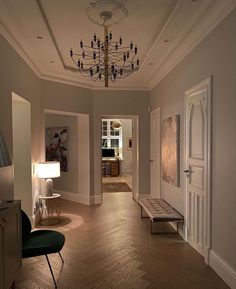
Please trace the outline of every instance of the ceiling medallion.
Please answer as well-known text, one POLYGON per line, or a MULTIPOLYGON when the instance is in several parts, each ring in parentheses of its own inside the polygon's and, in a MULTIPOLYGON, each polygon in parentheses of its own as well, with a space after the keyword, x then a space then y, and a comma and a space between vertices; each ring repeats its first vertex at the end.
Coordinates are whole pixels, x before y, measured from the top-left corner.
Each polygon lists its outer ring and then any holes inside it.
POLYGON ((98 0, 97 2, 91 3, 87 10, 88 18, 94 23, 104 28, 104 39, 102 40, 94 34, 93 38, 91 41, 90 45, 85 45, 81 39, 80 44, 81 53, 75 53, 71 48, 70 55, 73 61, 78 68, 78 70, 81 74, 90 78, 95 81, 99 80, 104 82, 107 88, 109 84, 109 81, 114 82, 118 79, 126 78, 139 68, 139 60, 137 54, 137 46, 131 41, 129 45, 124 46, 123 44, 122 37, 115 41, 113 40, 113 36, 111 32, 108 32, 108 27, 118 23, 128 15, 128 13, 123 4, 120 4, 113 0, 98 0))

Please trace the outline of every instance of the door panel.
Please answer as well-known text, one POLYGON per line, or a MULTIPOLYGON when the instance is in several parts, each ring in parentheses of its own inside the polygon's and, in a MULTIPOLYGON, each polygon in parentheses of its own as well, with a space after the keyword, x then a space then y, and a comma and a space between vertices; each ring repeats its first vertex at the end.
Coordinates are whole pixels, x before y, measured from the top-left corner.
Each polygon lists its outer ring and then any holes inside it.
POLYGON ((202 159, 204 158, 203 153, 204 155, 204 116, 202 108, 201 102, 197 103, 195 103, 191 105, 190 118, 190 133, 189 137, 190 137, 189 143, 190 147, 189 146, 190 156, 192 158, 198 159, 202 159))

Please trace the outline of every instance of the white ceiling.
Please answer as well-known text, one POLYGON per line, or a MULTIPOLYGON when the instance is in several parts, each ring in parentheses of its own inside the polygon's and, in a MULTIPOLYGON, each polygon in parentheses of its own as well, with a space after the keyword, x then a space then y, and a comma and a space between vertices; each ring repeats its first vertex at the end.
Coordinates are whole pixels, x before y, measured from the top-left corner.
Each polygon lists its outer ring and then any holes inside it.
MULTIPOLYGON (((122 36, 123 42, 129 44, 131 40, 138 45, 141 68, 126 79, 118 80, 113 84, 109 84, 109 89, 151 89, 203 39, 219 22, 223 20, 236 5, 236 1, 231 0, 119 0, 128 11, 128 15, 122 22, 111 27, 114 40, 122 36)), ((75 71, 75 67, 69 55, 70 48, 79 51, 79 42, 90 43, 94 33, 103 37, 103 29, 89 20, 86 13, 86 9, 92 1, 84 0, 0 0, 0 29, 3 35, 41 78, 53 80, 90 88, 98 89, 103 88, 104 84, 84 77, 75 71)))

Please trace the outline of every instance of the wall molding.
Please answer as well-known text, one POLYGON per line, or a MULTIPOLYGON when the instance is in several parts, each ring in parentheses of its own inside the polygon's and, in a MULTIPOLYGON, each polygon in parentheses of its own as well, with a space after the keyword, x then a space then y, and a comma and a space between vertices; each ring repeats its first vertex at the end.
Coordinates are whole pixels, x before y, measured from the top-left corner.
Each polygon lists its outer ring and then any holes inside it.
POLYGON ((193 25, 193 26, 185 37, 181 40, 181 44, 180 44, 174 49, 170 53, 166 59, 154 72, 153 70, 152 76, 147 80, 148 84, 148 88, 151 90, 175 68, 191 51, 215 29, 229 14, 236 6, 236 2, 232 0, 228 1, 216 1, 208 8, 207 13, 203 13, 202 17, 198 21, 197 25, 193 25))
POLYGON ((229 285, 231 289, 236 289, 236 273, 235 269, 234 269, 218 255, 212 249, 210 252, 210 257, 209 264, 212 269, 229 285))

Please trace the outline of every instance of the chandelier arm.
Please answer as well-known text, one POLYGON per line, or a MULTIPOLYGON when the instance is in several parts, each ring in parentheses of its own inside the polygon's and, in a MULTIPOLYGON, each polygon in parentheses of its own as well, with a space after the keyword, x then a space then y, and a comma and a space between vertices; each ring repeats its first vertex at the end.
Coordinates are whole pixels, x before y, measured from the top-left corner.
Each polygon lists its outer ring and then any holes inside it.
MULTIPOLYGON (((131 46, 119 46, 117 49, 117 51, 122 49, 131 50, 130 47, 131 46)), ((112 48, 112 49, 116 49, 115 45, 110 45, 108 46, 112 48)))
POLYGON ((122 52, 128 52, 133 54, 135 52, 132 50, 128 48, 130 47, 121 47, 116 50, 115 50, 111 47, 109 47, 108 51, 112 51, 114 54, 122 52))

